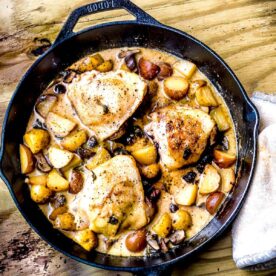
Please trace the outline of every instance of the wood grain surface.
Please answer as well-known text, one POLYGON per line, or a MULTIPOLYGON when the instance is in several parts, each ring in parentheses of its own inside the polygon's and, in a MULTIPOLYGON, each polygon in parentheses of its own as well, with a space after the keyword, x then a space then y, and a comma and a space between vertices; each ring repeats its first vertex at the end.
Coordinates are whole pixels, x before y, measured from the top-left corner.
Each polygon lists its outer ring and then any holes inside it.
MULTIPOLYGON (((201 40, 217 52, 233 69, 244 86, 249 95, 256 90, 261 90, 267 93, 273 93, 276 89, 276 1, 252 0, 149 0, 145 1, 135 0, 134 2, 158 20, 163 23, 185 31, 201 40)), ((55 38, 68 14, 75 8, 93 1, 75 0, 0 0, 0 124, 2 124, 5 110, 12 94, 19 80, 34 61, 48 46, 55 38)), ((30 228, 16 208, 3 182, 0 182, 0 274, 6 275, 119 275, 117 272, 110 272, 93 268, 70 259, 53 249, 38 237, 36 233, 30 228)), ((226 233, 203 252, 195 257, 189 264, 181 263, 175 266, 173 275, 276 275, 276 270, 259 272, 250 272, 237 269, 232 259, 231 234, 230 229, 226 233)), ((101 22, 132 19, 125 11, 117 10, 98 14, 82 18, 75 29, 78 30, 101 22)), ((119 273, 121 275, 130 275, 127 273, 119 273)))

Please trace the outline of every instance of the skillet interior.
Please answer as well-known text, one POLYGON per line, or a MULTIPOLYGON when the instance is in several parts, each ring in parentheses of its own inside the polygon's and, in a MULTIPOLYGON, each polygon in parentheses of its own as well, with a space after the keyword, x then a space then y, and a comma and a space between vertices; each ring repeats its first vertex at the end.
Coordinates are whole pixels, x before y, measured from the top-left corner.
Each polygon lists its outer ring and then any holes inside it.
POLYGON ((243 89, 229 68, 209 49, 201 43, 184 33, 161 25, 157 26, 151 25, 138 24, 131 22, 118 22, 103 25, 88 29, 53 47, 33 65, 19 85, 9 106, 4 123, 2 135, 2 176, 9 188, 15 202, 25 218, 39 234, 55 248, 76 259, 91 265, 102 267, 106 269, 113 269, 137 271, 143 268, 172 263, 194 253, 208 241, 223 231, 234 217, 241 206, 241 202, 247 190, 255 162, 256 148, 256 139, 258 115, 254 107, 249 101, 243 89), (18 144, 22 142, 22 138, 35 101, 52 78, 61 70, 88 53, 115 47, 129 47, 132 46, 139 46, 159 49, 194 62, 203 73, 210 79, 224 99, 230 110, 236 128, 239 154, 238 159, 238 169, 240 173, 238 185, 229 196, 216 216, 203 230, 188 243, 172 250, 164 255, 148 258, 139 258, 135 257, 127 258, 106 255, 95 252, 89 253, 54 229, 35 203, 30 198, 27 185, 24 184, 24 177, 20 174, 18 144))

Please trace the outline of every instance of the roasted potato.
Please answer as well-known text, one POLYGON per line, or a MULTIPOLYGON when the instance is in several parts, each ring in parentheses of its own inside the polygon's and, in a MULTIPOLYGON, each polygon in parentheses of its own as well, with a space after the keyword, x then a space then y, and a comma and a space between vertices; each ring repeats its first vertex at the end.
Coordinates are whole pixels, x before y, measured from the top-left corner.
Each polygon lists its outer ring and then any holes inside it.
POLYGON ((81 60, 77 68, 78 71, 84 73, 82 72, 90 71, 97 68, 100 65, 104 62, 104 60, 100 54, 94 54, 96 55, 89 56, 81 60))
POLYGON ((153 178, 157 176, 160 170, 160 167, 158 163, 153 163, 155 164, 146 165, 148 166, 143 166, 141 167, 141 171, 142 175, 149 179, 153 178))
POLYGON ((221 151, 217 149, 215 149, 214 152, 214 160, 217 165, 221 168, 227 168, 233 165, 236 161, 236 156, 232 154, 226 153, 228 152, 221 151))
POLYGON ((58 229, 65 230, 71 230, 71 231, 76 229, 76 225, 74 219, 75 221, 74 215, 73 215, 70 213, 67 212, 62 214, 57 215, 57 216, 54 222, 54 227, 58 229))
POLYGON ((183 77, 172 76, 167 78, 166 78, 163 83, 164 85, 164 91, 168 97, 169 97, 174 100, 179 100, 183 98, 187 93, 189 88, 189 83, 187 79, 183 77))
POLYGON ((155 225, 154 225, 152 229, 156 234, 162 238, 164 238, 170 233, 172 226, 172 220, 170 216, 166 211, 159 219, 155 225))
POLYGON ((179 209, 181 210, 179 210, 172 214, 172 226, 174 230, 187 230, 192 224, 192 220, 191 216, 187 211, 183 210, 179 209))
POLYGON ((99 147, 95 155, 88 160, 86 166, 87 169, 92 170, 103 163, 111 159, 111 157, 109 153, 105 148, 99 147))
POLYGON ((47 176, 48 178, 47 174, 43 174, 43 175, 30 176, 28 180, 28 184, 35 185, 41 185, 46 186, 47 184, 47 176))
POLYGON ((181 60, 183 61, 176 62, 173 67, 173 69, 182 75, 183 75, 189 79, 194 73, 197 68, 195 64, 191 62, 186 60, 181 60))
POLYGON ((28 147, 24 145, 20 144, 19 148, 20 158, 21 172, 22 174, 26 174, 32 172, 34 168, 33 156, 32 153, 28 147))
POLYGON ((69 162, 70 163, 61 169, 62 173, 66 173, 65 172, 78 166, 82 163, 82 159, 78 156, 80 155, 74 154, 72 160, 69 162))
POLYGON ((48 94, 46 95, 42 95, 38 100, 35 106, 35 110, 38 114, 44 118, 46 118, 46 117, 57 101, 57 96, 52 94, 48 94))
POLYGON ((128 250, 132 252, 139 252, 143 250, 146 246, 147 245, 146 236, 146 231, 145 229, 141 229, 131 233, 127 236, 125 240, 125 244, 128 250))
POLYGON ((54 168, 62 168, 69 164, 72 159, 74 156, 74 154, 69 151, 58 148, 54 146, 51 146, 48 151, 49 159, 54 168))
POLYGON ((68 190, 69 186, 69 183, 66 179, 62 177, 56 169, 53 169, 48 175, 47 182, 47 186, 50 190, 58 192, 63 191, 64 191, 68 190))
POLYGON ((55 136, 60 137, 64 137, 66 136, 75 128, 76 124, 76 123, 57 114, 52 112, 50 112, 46 118, 46 125, 47 127, 55 136))
POLYGON ((147 139, 143 137, 139 138, 136 138, 134 143, 132 143, 128 145, 126 145, 126 150, 130 152, 135 152, 133 151, 139 150, 148 146, 152 145, 152 143, 147 139))
POLYGON ((190 206, 194 204, 196 200, 198 188, 198 186, 194 184, 186 184, 182 190, 180 190, 178 194, 174 196, 175 201, 176 203, 181 205, 190 206))
POLYGON ((94 232, 88 229, 84 229, 86 230, 75 231, 73 237, 72 235, 72 239, 86 250, 89 251, 97 247, 98 243, 98 241, 97 237, 94 232))
POLYGON ((160 70, 157 76, 158 80, 164 80, 166 78, 170 77, 172 75, 173 71, 172 67, 169 63, 163 62, 159 63, 158 65, 160 68, 160 70))
POLYGON ((32 200, 36 202, 36 203, 43 204, 47 202, 50 198, 52 195, 52 191, 46 187, 42 185, 31 185, 30 188, 30 193, 32 200))
POLYGON ((193 98, 198 88, 203 86, 207 85, 207 82, 204 80, 195 80, 191 82, 189 87, 188 96, 190 99, 194 99, 193 98))
POLYGON ((233 168, 226 168, 221 170, 221 191, 225 193, 227 193, 231 191, 235 183, 235 173, 233 168))
POLYGON ((215 214, 224 198, 224 193, 220 192, 216 192, 211 194, 210 194, 206 200, 206 209, 211 215, 215 214))
POLYGON ((84 179, 81 173, 82 172, 80 172, 76 170, 72 170, 71 176, 70 178, 69 189, 69 193, 76 194, 81 191, 81 190, 83 187, 84 179))
POLYGON ((219 173, 218 172, 212 165, 208 164, 205 167, 204 171, 201 175, 199 183, 199 192, 204 195, 209 194, 218 190, 220 186, 220 182, 221 178, 219 173))
POLYGON ((151 80, 155 78, 158 74, 160 71, 160 67, 157 65, 143 58, 140 58, 138 62, 138 65, 139 73, 144 79, 151 80))
POLYGON ((198 88, 195 94, 196 95, 196 99, 199 105, 208 107, 209 106, 214 106, 214 107, 218 105, 218 103, 212 91, 209 86, 206 85, 198 88))
POLYGON ((113 68, 113 61, 111 60, 107 60, 105 61, 101 64, 98 66, 97 66, 96 70, 100 72, 108 72, 112 70, 113 68))
POLYGON ((79 147, 87 141, 87 135, 85 130, 79 130, 77 131, 72 133, 62 139, 60 143, 63 148, 72 152, 76 151, 79 147))
POLYGON ((230 128, 230 124, 229 123, 226 115, 224 110, 222 106, 220 106, 214 109, 210 112, 210 116, 213 118, 217 125, 219 131, 225 131, 229 129, 230 128))
POLYGON ((66 213, 68 211, 68 207, 64 205, 62 206, 60 206, 54 209, 53 210, 50 214, 49 217, 49 219, 54 220, 56 219, 58 215, 66 213))
POLYGON ((49 133, 45 130, 41 129, 33 129, 29 131, 24 135, 24 140, 27 145, 33 154, 35 154, 42 150, 42 149, 46 148, 49 143, 50 139, 49 133))
POLYGON ((132 152, 131 153, 132 155, 140 164, 145 165, 149 165, 155 163, 157 158, 157 151, 154 145, 153 145, 143 148, 139 149, 132 152))

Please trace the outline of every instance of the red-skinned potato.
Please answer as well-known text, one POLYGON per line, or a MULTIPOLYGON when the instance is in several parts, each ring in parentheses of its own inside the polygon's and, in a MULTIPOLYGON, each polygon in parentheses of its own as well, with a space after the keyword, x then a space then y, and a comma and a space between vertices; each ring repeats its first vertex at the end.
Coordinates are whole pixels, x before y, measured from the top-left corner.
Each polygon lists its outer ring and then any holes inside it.
POLYGON ((183 98, 187 93, 188 92, 189 84, 188 80, 183 77, 169 77, 164 80, 164 90, 168 97, 169 97, 174 100, 179 100, 183 98))
POLYGON ((216 149, 214 151, 214 160, 217 165, 221 168, 227 168, 231 166, 235 163, 236 160, 236 156, 216 149))
POLYGON ((206 200, 206 208, 208 212, 212 215, 215 214, 224 198, 224 193, 220 192, 217 192, 210 194, 206 200))
POLYGON ((69 193, 76 194, 80 192, 83 187, 83 184, 84 180, 82 175, 79 171, 73 170, 71 174, 71 177, 69 185, 69 193))
POLYGON ((155 78, 160 71, 160 67, 157 65, 143 58, 140 58, 138 63, 139 73, 144 79, 151 80, 155 78))
POLYGON ((157 76, 158 80, 162 80, 166 78, 171 76, 173 72, 172 66, 168 63, 162 62, 163 63, 159 63, 158 66, 160 67, 160 71, 157 76))
POLYGON ((145 229, 141 229, 129 234, 126 238, 125 243, 128 250, 132 252, 139 252, 143 250, 146 246, 147 245, 146 236, 146 231, 145 229))
POLYGON ((26 146, 22 144, 21 143, 19 149, 20 153, 20 157, 21 171, 23 174, 30 173, 34 168, 33 156, 29 148, 26 146))

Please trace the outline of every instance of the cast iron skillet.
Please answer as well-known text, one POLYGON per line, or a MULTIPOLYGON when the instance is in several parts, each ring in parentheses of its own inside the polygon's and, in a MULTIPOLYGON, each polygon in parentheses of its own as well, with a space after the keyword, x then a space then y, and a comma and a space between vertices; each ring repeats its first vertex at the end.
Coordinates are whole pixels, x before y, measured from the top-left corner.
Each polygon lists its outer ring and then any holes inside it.
POLYGON ((80 7, 71 14, 51 48, 36 61, 21 80, 9 104, 4 121, 2 133, 2 144, 0 156, 1 176, 8 187, 15 203, 26 220, 39 235, 53 247, 66 255, 86 264, 106 269, 128 271, 139 274, 148 274, 155 275, 163 273, 173 264, 181 260, 185 260, 220 234, 232 221, 240 209, 251 179, 255 165, 258 122, 258 114, 256 109, 249 99, 239 81, 232 71, 218 55, 201 42, 183 32, 161 24, 149 15, 129 1, 125 0, 107 0, 80 7), (237 165, 239 174, 238 184, 229 196, 212 221, 197 235, 189 242, 164 254, 147 258, 130 257, 126 258, 111 256, 95 252, 87 252, 79 246, 53 228, 36 204, 30 198, 28 188, 24 181, 24 177, 20 172, 18 148, 20 144, 30 115, 36 100, 48 83, 53 79, 56 74, 81 57, 87 54, 110 48, 139 46, 159 49, 194 62, 198 67, 212 82, 227 103, 234 121, 237 133, 237 140, 239 153, 237 165), (74 34, 73 29, 79 18, 89 14, 112 9, 125 9, 136 17, 135 21, 112 22, 91 27, 74 34))

